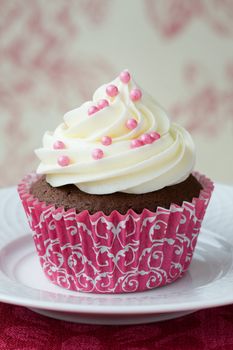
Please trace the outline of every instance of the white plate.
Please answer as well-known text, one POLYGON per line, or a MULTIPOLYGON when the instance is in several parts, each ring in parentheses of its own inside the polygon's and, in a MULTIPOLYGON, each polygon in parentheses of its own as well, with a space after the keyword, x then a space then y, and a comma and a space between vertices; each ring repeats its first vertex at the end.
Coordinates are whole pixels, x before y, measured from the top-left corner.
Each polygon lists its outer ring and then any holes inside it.
POLYGON ((171 285, 141 293, 114 295, 102 295, 72 292, 55 286, 48 281, 41 270, 34 248, 33 241, 22 209, 15 188, 5 189, 0 190, 0 301, 26 306, 39 313, 55 318, 77 322, 101 324, 132 324, 150 322, 174 318, 200 309, 228 304, 233 302, 233 241, 233 231, 232 227, 233 217, 233 187, 217 185, 210 204, 190 269, 183 278, 171 285))

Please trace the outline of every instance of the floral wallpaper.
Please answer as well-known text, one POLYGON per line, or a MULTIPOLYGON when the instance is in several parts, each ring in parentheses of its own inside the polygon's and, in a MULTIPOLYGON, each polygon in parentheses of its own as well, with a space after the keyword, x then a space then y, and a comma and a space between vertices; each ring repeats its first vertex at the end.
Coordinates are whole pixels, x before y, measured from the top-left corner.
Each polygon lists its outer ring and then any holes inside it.
POLYGON ((171 118, 187 127, 194 137, 197 147, 197 169, 206 173, 216 181, 233 183, 233 164, 232 160, 233 136, 233 2, 229 0, 198 0, 194 1, 180 0, 83 0, 71 1, 59 0, 51 2, 44 0, 0 0, 1 11, 0 22, 0 161, 1 168, 0 187, 15 185, 25 173, 36 168, 38 162, 34 154, 34 149, 40 146, 44 130, 53 130, 57 124, 61 122, 63 114, 91 97, 98 85, 111 80, 124 68, 129 68, 135 79, 168 110, 171 118))

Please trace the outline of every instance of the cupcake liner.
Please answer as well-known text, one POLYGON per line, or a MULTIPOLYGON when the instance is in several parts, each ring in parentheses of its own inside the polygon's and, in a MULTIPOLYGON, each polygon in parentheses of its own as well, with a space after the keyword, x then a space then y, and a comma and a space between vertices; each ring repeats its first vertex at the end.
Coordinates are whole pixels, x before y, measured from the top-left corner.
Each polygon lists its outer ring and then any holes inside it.
POLYGON ((171 204, 169 209, 158 207, 155 213, 146 209, 140 214, 135 213, 131 208, 124 216, 115 210, 108 216, 99 211, 92 215, 86 210, 76 214, 75 209, 66 210, 41 202, 30 194, 30 186, 40 177, 35 174, 29 174, 21 182, 17 188, 28 219, 29 224, 33 232, 33 237, 42 268, 47 277, 55 284, 68 289, 82 292, 105 293, 121 293, 143 291, 170 283, 181 277, 190 265, 203 218, 214 187, 212 181, 198 173, 193 173, 203 187, 198 198, 194 198, 192 202, 183 202, 182 206, 171 204))

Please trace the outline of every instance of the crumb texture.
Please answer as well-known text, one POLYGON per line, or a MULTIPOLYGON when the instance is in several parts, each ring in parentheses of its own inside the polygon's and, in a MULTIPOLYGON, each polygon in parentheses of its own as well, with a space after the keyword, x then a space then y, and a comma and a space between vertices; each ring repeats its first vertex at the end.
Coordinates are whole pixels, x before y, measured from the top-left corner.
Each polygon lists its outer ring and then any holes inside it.
POLYGON ((116 210, 122 214, 124 214, 131 208, 137 213, 141 213, 144 208, 155 211, 158 206, 169 208, 171 203, 181 205, 183 201, 187 201, 191 202, 194 197, 198 197, 202 188, 200 184, 192 174, 186 180, 178 184, 166 187, 160 190, 144 194, 129 194, 118 192, 112 194, 102 195, 95 195, 86 193, 80 190, 74 185, 67 185, 59 187, 53 187, 46 182, 45 176, 43 176, 36 182, 32 186, 30 191, 32 195, 47 204, 53 204, 57 207, 64 207, 66 210, 74 207, 78 213, 86 209, 92 214, 98 211, 103 211, 107 216, 114 210, 116 210))

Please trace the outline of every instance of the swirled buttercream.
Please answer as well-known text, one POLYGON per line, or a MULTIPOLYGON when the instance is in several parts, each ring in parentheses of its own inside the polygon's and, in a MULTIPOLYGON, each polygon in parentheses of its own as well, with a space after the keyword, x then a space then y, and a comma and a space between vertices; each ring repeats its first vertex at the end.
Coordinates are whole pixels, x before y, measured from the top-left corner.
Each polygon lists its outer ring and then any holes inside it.
POLYGON ((92 194, 104 194, 113 193, 118 191, 137 194, 150 192, 181 182, 187 178, 193 169, 195 158, 195 148, 191 136, 183 127, 171 122, 163 108, 146 93, 138 88, 132 78, 127 81, 118 77, 115 80, 98 88, 94 94, 92 100, 65 114, 63 123, 58 126, 54 132, 46 132, 43 139, 43 147, 35 151, 41 162, 37 170, 38 174, 46 174, 47 183, 55 187, 69 184, 73 184, 83 191, 92 194), (58 161, 62 157, 67 161, 63 163, 58 161), (93 158, 93 154, 101 156, 93 158), (154 138, 155 133, 158 137, 154 138))

